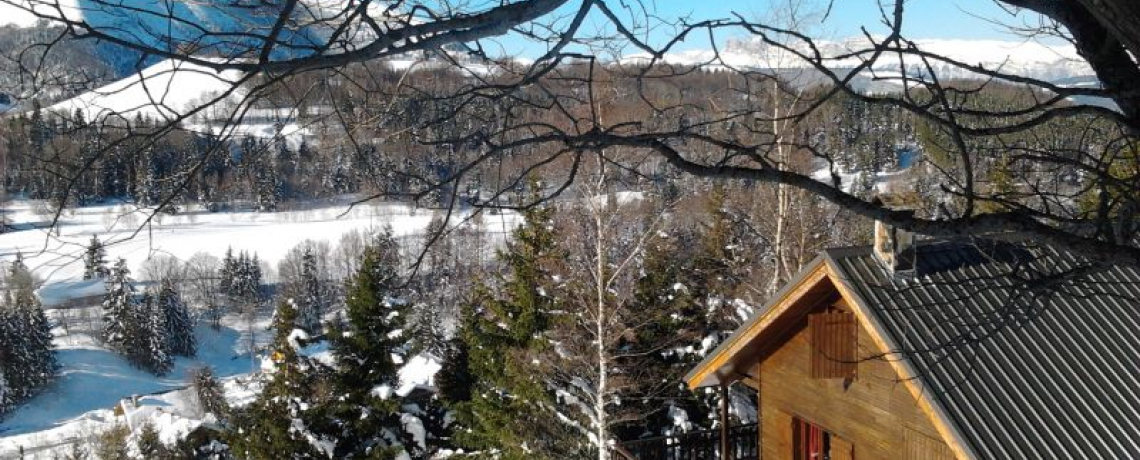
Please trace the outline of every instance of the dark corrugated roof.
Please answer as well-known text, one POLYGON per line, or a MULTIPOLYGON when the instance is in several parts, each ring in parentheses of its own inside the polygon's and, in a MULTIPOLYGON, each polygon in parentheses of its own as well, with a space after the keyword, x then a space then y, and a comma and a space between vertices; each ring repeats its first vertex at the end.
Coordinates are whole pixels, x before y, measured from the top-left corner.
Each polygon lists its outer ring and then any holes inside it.
POLYGON ((929 391, 980 458, 1140 458, 1140 272, 1134 267, 1114 267, 1090 271, 1091 264, 1079 257, 1044 247, 1028 247, 986 240, 969 242, 925 242, 918 246, 914 274, 893 277, 867 247, 828 250, 825 255, 901 350, 929 391))

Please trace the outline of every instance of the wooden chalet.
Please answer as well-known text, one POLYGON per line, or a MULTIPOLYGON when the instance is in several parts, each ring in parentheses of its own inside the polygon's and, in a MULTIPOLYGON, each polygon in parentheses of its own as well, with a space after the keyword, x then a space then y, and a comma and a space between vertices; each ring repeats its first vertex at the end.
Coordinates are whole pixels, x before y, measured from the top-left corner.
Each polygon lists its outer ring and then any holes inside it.
MULTIPOLYGON (((1140 272, 1134 267, 1096 267, 1079 256, 1045 247, 986 240, 919 242, 879 224, 875 246, 825 250, 791 282, 685 377, 690 388, 744 384, 757 391, 759 421, 749 442, 759 442, 755 448, 741 447, 739 428, 723 424, 713 448, 694 456, 628 455, 635 458, 828 459, 997 459, 1140 458, 1140 272)), ((669 442, 684 445, 682 436, 669 442)))

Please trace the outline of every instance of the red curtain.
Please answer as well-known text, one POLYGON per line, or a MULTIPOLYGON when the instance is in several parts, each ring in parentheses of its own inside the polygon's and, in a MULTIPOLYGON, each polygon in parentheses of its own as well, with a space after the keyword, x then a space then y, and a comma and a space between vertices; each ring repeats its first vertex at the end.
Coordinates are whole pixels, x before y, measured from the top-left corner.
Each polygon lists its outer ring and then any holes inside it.
POLYGON ((794 458, 797 460, 824 460, 824 438, 825 432, 819 427, 797 418, 794 420, 795 426, 794 426, 796 441, 794 458))

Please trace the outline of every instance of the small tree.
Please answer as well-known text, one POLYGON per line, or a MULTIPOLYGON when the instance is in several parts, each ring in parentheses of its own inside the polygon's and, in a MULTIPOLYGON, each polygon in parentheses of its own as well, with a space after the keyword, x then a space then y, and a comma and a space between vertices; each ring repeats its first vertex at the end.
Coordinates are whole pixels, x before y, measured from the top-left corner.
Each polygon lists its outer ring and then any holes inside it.
POLYGON ((106 289, 102 306, 103 310, 103 340, 113 349, 121 351, 126 349, 127 341, 127 330, 135 302, 133 286, 129 270, 124 259, 120 258, 111 271, 106 283, 106 289))
POLYGON ((229 406, 224 396, 223 390, 214 373, 211 367, 206 366, 193 370, 190 374, 190 383, 196 397, 200 410, 204 413, 210 413, 221 419, 228 417, 230 410, 229 406))
POLYGON ((169 282, 164 282, 157 298, 158 307, 164 319, 169 352, 175 355, 190 357, 196 355, 197 345, 194 330, 194 321, 180 295, 174 288, 173 283, 169 282))
POLYGON ((302 255, 300 297, 298 301, 300 309, 300 324, 302 328, 314 333, 321 332, 321 320, 325 310, 326 300, 322 281, 319 276, 316 257, 312 249, 307 247, 302 255))
MULTIPOLYGON (((6 387, 4 399, 13 404, 27 399, 33 396, 54 379, 58 367, 50 324, 31 288, 25 283, 14 283, 18 286, 16 290, 7 292, 4 305, 0 307, 0 371, 6 387)), ((15 276, 31 276, 17 272, 15 276)), ((4 401, 0 401, 0 407, 5 405, 4 401)), ((22 266, 15 268, 20 270, 22 266)))
POLYGON ((275 337, 272 356, 274 369, 261 395, 235 422, 238 429, 231 433, 233 450, 240 458, 261 459, 279 458, 286 452, 294 458, 307 458, 326 457, 315 450, 309 439, 318 437, 308 427, 310 409, 314 409, 312 388, 319 376, 312 364, 297 353, 293 332, 298 326, 296 309, 289 300, 278 303, 274 318, 275 337))
POLYGON ((92 235, 91 239, 87 247, 83 258, 85 269, 83 279, 87 280, 105 277, 109 273, 106 260, 106 251, 103 244, 96 235, 92 235))
POLYGON ((128 342, 134 345, 128 350, 128 355, 135 364, 157 375, 166 375, 173 367, 173 355, 169 349, 170 341, 166 319, 159 305, 156 297, 147 291, 140 302, 136 303, 133 317, 135 322, 129 329, 129 338, 128 342))

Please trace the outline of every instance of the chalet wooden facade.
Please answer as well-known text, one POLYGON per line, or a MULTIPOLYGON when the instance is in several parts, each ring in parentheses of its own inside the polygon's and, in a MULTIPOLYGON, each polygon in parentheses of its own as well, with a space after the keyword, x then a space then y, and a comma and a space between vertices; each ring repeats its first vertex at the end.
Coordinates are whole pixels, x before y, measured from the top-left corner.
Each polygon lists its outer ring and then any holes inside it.
MULTIPOLYGON (((685 377, 690 388, 745 384, 757 390, 759 459, 845 459, 1140 458, 1140 272, 1133 267, 1114 267, 1085 271, 1090 265, 1078 256, 1046 248, 986 240, 912 242, 905 238, 878 235, 888 229, 877 228, 877 247, 832 249, 821 254, 772 300, 685 377)), ((744 458, 722 448, 714 454, 690 458, 744 458)))

